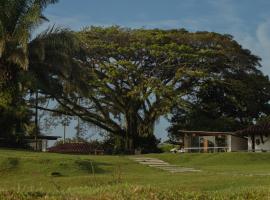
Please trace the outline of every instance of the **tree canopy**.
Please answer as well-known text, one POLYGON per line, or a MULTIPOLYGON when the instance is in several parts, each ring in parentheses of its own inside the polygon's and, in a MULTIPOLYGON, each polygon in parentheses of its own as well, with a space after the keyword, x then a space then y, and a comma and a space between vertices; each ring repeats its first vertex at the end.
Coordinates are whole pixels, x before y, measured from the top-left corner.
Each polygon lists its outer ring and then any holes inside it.
MULTIPOLYGON (((58 102, 59 106, 55 111, 79 116, 83 119, 107 131, 120 141, 126 150, 130 150, 144 146, 141 141, 145 138, 153 136, 155 124, 161 116, 167 115, 175 108, 180 108, 186 111, 196 107, 199 101, 203 105, 208 107, 214 104, 218 104, 220 109, 235 113, 242 120, 246 120, 247 116, 253 118, 261 114, 256 109, 245 114, 241 113, 247 93, 255 91, 255 87, 249 87, 251 79, 260 77, 261 82, 267 86, 268 81, 258 69, 260 59, 256 56, 252 55, 250 51, 242 48, 231 36, 208 32, 201 32, 191 33, 183 29, 175 30, 162 30, 128 29, 116 27, 103 28, 99 27, 89 27, 77 33, 75 41, 79 42, 65 58, 64 63, 56 63, 50 68, 48 73, 38 70, 38 79, 47 80, 43 92, 49 95, 58 102), (249 91, 243 90, 243 88, 249 88, 249 91), (213 100, 208 105, 208 99, 213 100), (223 94, 221 89, 227 92, 223 94)), ((268 98, 266 93, 263 98, 268 98)))
POLYGON ((270 106, 269 102, 270 98, 270 84, 268 76, 265 76, 260 70, 260 58, 253 55, 247 50, 243 49, 240 45, 236 45, 237 48, 228 49, 231 51, 231 55, 223 58, 218 55, 213 58, 218 61, 213 63, 212 67, 208 67, 207 72, 208 76, 204 77, 204 81, 197 87, 192 99, 190 106, 185 108, 177 106, 173 109, 171 121, 171 125, 168 129, 171 140, 179 136, 178 130, 193 130, 216 131, 234 131, 239 130, 255 123, 266 116, 268 116, 270 112, 270 106))

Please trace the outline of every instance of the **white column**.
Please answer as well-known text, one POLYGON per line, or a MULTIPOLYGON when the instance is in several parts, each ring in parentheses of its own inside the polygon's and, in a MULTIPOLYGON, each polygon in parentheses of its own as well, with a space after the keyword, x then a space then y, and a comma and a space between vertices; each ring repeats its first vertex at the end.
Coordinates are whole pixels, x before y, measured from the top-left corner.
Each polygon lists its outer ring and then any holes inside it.
POLYGON ((232 150, 232 140, 231 135, 227 135, 227 142, 228 152, 231 152, 232 150))

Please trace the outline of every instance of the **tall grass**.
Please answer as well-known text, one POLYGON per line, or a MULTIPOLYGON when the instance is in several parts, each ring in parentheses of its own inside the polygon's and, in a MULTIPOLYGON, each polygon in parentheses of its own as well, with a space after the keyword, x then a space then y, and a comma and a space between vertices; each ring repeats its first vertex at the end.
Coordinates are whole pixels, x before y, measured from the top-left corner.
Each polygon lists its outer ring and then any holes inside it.
POLYGON ((61 194, 57 193, 48 193, 41 191, 34 191, 30 192, 24 191, 4 191, 0 192, 0 200, 106 200, 172 200, 270 200, 270 189, 261 187, 255 188, 244 189, 236 192, 227 191, 219 192, 215 191, 211 192, 190 192, 184 191, 180 188, 171 190, 169 189, 150 187, 152 186, 142 186, 125 184, 121 184, 116 186, 98 187, 93 188, 89 187, 82 187, 66 191, 66 192, 61 194))

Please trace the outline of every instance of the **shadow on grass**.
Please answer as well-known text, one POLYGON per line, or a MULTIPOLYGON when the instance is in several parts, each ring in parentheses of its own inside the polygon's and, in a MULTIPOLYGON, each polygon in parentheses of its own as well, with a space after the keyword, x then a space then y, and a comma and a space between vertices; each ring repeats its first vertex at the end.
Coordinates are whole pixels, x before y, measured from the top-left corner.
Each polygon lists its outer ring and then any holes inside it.
POLYGON ((103 174, 107 172, 107 171, 102 168, 104 166, 111 166, 111 164, 100 162, 94 162, 90 160, 77 160, 76 159, 75 164, 79 169, 88 173, 95 174, 103 174))
POLYGON ((19 158, 15 157, 9 157, 4 160, 2 162, 0 166, 0 172, 6 172, 10 170, 16 169, 19 165, 20 161, 19 163, 19 158))
POLYGON ((17 167, 18 167, 18 166, 20 162, 19 163, 19 158, 13 157, 15 158, 7 158, 2 162, 1 167, 7 169, 13 169, 17 167))

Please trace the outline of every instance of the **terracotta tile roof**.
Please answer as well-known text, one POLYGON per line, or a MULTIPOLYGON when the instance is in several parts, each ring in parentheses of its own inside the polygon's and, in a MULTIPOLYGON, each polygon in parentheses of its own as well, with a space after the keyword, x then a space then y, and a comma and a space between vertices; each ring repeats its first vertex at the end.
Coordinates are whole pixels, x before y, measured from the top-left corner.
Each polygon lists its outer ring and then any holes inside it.
POLYGON ((235 132, 236 134, 243 135, 248 136, 246 135, 253 134, 261 134, 268 135, 270 132, 270 122, 264 122, 266 123, 262 123, 254 125, 253 125, 245 129, 240 130, 235 132))

